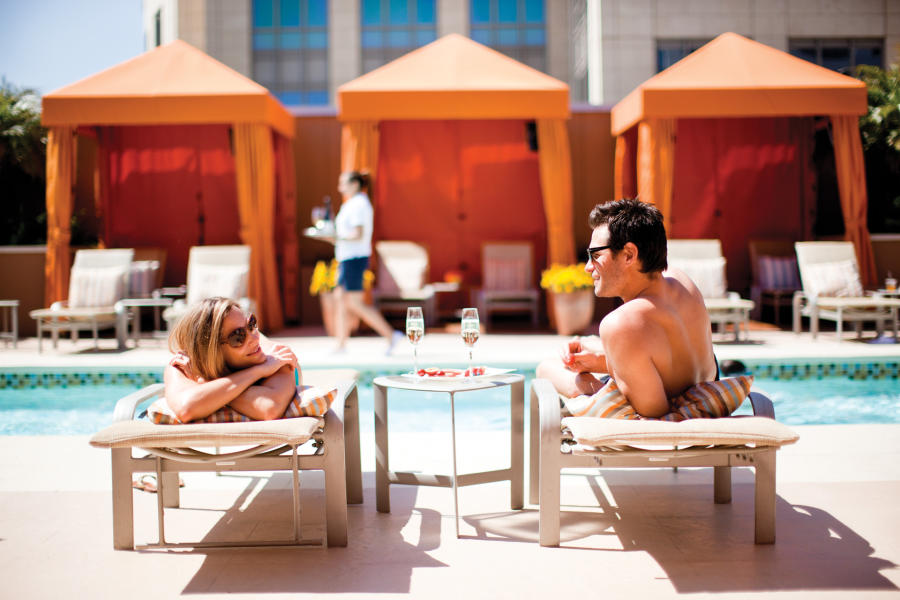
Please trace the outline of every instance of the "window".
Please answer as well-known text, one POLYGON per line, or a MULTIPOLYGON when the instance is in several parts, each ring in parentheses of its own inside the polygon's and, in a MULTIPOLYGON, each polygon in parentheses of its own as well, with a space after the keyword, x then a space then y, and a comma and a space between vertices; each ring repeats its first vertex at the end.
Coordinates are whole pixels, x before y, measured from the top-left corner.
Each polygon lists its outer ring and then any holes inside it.
POLYGON ((864 64, 884 67, 884 39, 791 39, 789 45, 789 51, 793 55, 818 65, 840 72, 850 74, 856 66, 864 64))
POLYGON ((368 72, 436 39, 436 0, 361 0, 361 33, 362 67, 363 73, 368 72))
POLYGON ((159 47, 161 44, 161 10, 157 10, 154 15, 154 47, 159 47))
POLYGON ((253 52, 253 75, 255 80, 266 87, 286 105, 311 105, 328 104, 328 76, 327 53, 328 41, 327 0, 253 0, 252 10, 253 28, 252 38, 253 52))
POLYGON ((671 66, 710 41, 709 39, 683 39, 681 40, 657 40, 657 73, 671 66))
POLYGON ((488 46, 532 67, 542 71, 546 71, 546 21, 544 0, 471 0, 470 11, 470 35, 473 40, 488 46))

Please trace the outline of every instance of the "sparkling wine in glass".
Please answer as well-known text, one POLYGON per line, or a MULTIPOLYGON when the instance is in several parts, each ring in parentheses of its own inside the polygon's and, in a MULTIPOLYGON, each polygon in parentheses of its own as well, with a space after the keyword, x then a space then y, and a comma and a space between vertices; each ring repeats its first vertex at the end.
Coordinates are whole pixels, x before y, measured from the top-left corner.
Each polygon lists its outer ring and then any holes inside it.
POLYGON ((419 369, 417 355, 417 345, 424 336, 424 319, 421 307, 408 307, 406 321, 406 334, 409 340, 413 345, 414 353, 414 374, 418 375, 419 369))
POLYGON ((479 340, 480 328, 478 313, 477 308, 464 308, 462 312, 461 329, 461 333, 462 339, 468 348, 468 361, 469 367, 468 371, 470 378, 473 374, 473 346, 479 340))

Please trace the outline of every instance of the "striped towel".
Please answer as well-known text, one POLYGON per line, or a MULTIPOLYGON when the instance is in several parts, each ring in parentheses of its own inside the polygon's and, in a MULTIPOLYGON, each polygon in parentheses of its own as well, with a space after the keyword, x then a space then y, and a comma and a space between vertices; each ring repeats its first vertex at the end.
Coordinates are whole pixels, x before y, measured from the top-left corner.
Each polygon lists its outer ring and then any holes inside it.
MULTIPOLYGON (((298 386, 297 391, 281 418, 292 418, 308 416, 315 417, 322 416, 327 412, 337 395, 337 388, 326 389, 310 386, 298 386)), ((155 424, 183 424, 177 417, 164 398, 159 398, 150 405, 147 410, 148 419, 155 424)), ((208 416, 190 421, 190 423, 217 423, 248 422, 254 420, 226 405, 208 416)))
POLYGON ((621 392, 613 379, 609 379, 601 389, 591 396, 583 395, 572 398, 562 398, 565 408, 571 416, 583 416, 607 418, 660 420, 676 422, 694 418, 714 418, 727 416, 734 412, 748 395, 753 382, 753 376, 742 375, 737 377, 727 378, 718 381, 698 383, 670 401, 671 411, 658 418, 642 417, 632 406, 621 392))

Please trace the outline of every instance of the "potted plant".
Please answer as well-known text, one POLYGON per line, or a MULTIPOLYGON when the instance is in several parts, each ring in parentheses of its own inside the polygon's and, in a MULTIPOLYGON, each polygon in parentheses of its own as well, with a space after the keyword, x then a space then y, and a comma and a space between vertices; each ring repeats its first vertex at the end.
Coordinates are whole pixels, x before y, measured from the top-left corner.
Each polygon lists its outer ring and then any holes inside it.
POLYGON ((570 335, 581 332, 590 324, 594 310, 593 279, 583 270, 583 264, 567 265, 555 264, 542 272, 541 287, 547 291, 548 314, 552 325, 560 335, 570 335))

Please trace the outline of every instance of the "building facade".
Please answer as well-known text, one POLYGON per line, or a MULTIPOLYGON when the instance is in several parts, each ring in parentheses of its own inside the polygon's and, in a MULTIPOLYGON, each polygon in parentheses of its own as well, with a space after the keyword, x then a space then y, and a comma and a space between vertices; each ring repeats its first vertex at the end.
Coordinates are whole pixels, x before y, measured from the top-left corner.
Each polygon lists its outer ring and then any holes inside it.
POLYGON ((288 106, 334 104, 336 87, 450 32, 465 35, 570 84, 572 101, 612 106, 639 84, 723 32, 732 31, 830 68, 846 71, 858 64, 894 65, 900 57, 900 0, 143 0, 146 49, 181 38, 270 89, 288 106))

